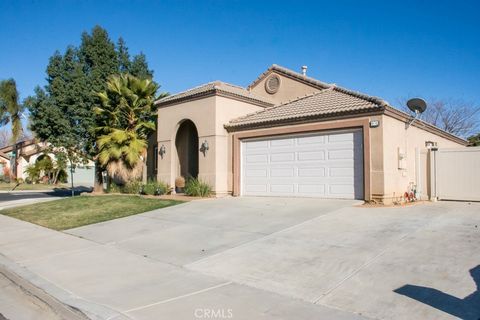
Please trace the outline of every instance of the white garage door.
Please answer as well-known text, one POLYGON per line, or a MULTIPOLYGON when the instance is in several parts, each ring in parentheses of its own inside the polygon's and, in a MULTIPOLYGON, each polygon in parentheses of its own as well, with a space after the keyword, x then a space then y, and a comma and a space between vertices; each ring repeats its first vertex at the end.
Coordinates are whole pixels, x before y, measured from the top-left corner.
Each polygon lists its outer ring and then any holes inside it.
POLYGON ((363 146, 362 129, 345 131, 326 132, 304 135, 290 135, 248 140, 242 141, 241 189, 242 195, 259 196, 280 196, 363 199, 363 146))

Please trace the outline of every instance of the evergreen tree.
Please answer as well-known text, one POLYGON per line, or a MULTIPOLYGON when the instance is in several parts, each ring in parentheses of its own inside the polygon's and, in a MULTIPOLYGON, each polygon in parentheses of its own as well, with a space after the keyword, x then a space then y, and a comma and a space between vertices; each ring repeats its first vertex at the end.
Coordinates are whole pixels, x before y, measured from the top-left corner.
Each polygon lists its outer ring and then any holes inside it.
POLYGON ((116 48, 117 52, 117 56, 119 68, 120 73, 129 73, 131 63, 130 58, 129 52, 124 40, 120 37, 117 43, 117 47, 116 48))
POLYGON ((133 60, 130 65, 129 72, 132 75, 141 79, 152 79, 153 77, 153 71, 148 68, 148 64, 146 60, 146 56, 142 53, 138 54, 138 55, 134 56, 133 60))
MULTIPOLYGON (((105 91, 107 87, 107 79, 112 75, 124 73, 130 73, 142 79, 152 78, 154 72, 149 70, 145 56, 141 54, 136 56, 131 61, 125 41, 120 37, 116 47, 109 37, 107 31, 99 26, 95 26, 90 33, 84 32, 81 37, 81 45, 77 48, 71 46, 66 49, 64 56, 57 52, 50 58, 47 68, 47 85, 43 88, 36 88, 35 95, 27 100, 31 116, 31 128, 41 140, 51 143, 53 147, 72 153, 67 155, 72 160, 78 161, 78 157, 94 159, 97 154, 95 127, 97 126, 97 119, 93 109, 100 103, 97 93, 105 91)), ((96 185, 101 181, 101 170, 97 170, 96 185)))

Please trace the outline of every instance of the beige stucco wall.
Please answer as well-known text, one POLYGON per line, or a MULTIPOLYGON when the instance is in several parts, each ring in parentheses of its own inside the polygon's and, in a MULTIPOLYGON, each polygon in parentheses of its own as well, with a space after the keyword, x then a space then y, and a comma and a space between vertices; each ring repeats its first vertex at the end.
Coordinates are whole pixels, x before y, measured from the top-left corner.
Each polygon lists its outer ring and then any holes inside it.
POLYGON ((216 152, 217 174, 216 182, 219 193, 231 193, 233 189, 232 184, 233 177, 232 154, 232 140, 223 126, 232 119, 264 109, 264 108, 244 102, 219 96, 215 98, 217 103, 216 114, 216 130, 217 134, 216 141, 217 154, 216 152))
POLYGON ((210 97, 159 108, 158 113, 158 149, 163 144, 166 148, 166 153, 163 159, 159 156, 157 179, 167 183, 173 187, 175 182, 175 178, 179 176, 179 168, 177 152, 175 145, 175 139, 177 131, 181 122, 187 119, 191 120, 197 128, 199 139, 199 147, 204 141, 208 141, 209 149, 205 155, 199 151, 199 178, 212 186, 214 192, 219 195, 231 193, 231 158, 228 135, 223 125, 234 118, 264 109, 258 106, 228 98, 217 96, 210 97))
POLYGON ((416 184, 415 152, 416 148, 420 150, 425 150, 425 142, 430 141, 437 142, 438 148, 461 148, 465 146, 425 130, 412 126, 405 130, 405 123, 389 116, 383 114, 381 125, 383 133, 383 156, 385 184, 384 197, 384 202, 389 202, 402 196, 408 189, 410 183, 416 184), (399 148, 401 148, 406 157, 405 164, 405 169, 399 169, 399 148))
POLYGON ((297 80, 293 80, 287 77, 273 71, 265 77, 251 88, 251 92, 258 95, 267 97, 273 101, 274 101, 276 105, 284 103, 290 100, 294 100, 301 97, 320 91, 319 89, 303 83, 297 80), (266 91, 265 87, 265 83, 271 74, 275 74, 280 77, 280 85, 279 89, 275 94, 271 94, 266 91))
MULTIPOLYGON (((179 168, 177 152, 175 145, 175 136, 182 121, 189 119, 194 123, 198 132, 199 140, 203 142, 202 138, 210 138, 215 136, 215 97, 207 97, 207 98, 159 108, 158 113, 158 126, 157 131, 158 150, 163 144, 166 149, 166 154, 158 159, 158 166, 157 179, 166 183, 174 187, 175 178, 179 176, 179 168)), ((199 158, 199 173, 199 177, 203 179, 212 185, 214 181, 211 176, 214 172, 215 165, 214 161, 206 161, 202 154, 199 158)))

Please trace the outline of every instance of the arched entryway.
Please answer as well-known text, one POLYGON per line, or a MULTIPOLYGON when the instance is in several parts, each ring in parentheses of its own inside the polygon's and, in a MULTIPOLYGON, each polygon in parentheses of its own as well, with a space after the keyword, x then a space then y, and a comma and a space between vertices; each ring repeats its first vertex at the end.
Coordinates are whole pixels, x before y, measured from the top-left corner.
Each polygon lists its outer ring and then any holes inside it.
POLYGON ((197 129, 194 123, 189 120, 185 120, 180 125, 176 135, 175 142, 178 158, 178 173, 182 176, 186 178, 192 177, 197 179, 199 170, 198 167, 198 156, 199 152, 198 135, 197 129))

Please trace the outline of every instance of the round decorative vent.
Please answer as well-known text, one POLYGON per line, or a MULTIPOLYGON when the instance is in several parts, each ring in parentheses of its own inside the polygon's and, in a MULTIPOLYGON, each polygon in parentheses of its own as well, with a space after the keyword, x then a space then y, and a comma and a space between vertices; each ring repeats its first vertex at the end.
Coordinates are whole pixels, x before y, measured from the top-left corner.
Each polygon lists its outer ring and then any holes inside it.
POLYGON ((273 94, 277 92, 280 86, 280 79, 277 75, 273 75, 269 77, 265 83, 265 88, 268 93, 273 94))

